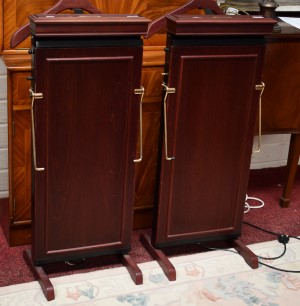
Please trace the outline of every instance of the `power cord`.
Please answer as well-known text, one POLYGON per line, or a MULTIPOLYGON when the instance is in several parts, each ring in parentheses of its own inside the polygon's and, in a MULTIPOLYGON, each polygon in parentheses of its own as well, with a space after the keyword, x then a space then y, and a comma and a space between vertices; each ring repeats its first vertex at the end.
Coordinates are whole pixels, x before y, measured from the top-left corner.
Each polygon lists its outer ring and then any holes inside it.
MULTIPOLYGON (((286 252, 286 245, 289 241, 290 237, 295 239, 300 240, 300 238, 295 236, 291 236, 283 234, 281 234, 268 230, 262 228, 256 225, 254 225, 245 221, 242 222, 247 225, 265 232, 273 235, 277 236, 278 242, 283 244, 284 246, 284 250, 282 254, 278 256, 273 258, 269 258, 263 257, 257 255, 258 258, 265 260, 274 260, 283 257, 286 252)), ((291 273, 300 273, 300 271, 298 270, 290 270, 282 269, 272 266, 269 265, 260 261, 258 261, 259 263, 260 264, 279 271, 291 273)))
POLYGON ((244 214, 248 213, 250 210, 251 209, 255 209, 264 207, 265 204, 264 201, 258 198, 254 197, 249 197, 246 193, 245 204, 245 209, 244 214), (255 206, 253 205, 251 205, 246 201, 251 200, 261 203, 260 204, 255 206))
MULTIPOLYGON (((265 257, 257 255, 256 256, 261 259, 266 260, 275 260, 280 258, 284 256, 286 252, 286 245, 287 244, 283 243, 284 245, 284 249, 282 253, 278 256, 274 257, 265 257)), ((201 243, 199 244, 208 250, 222 250, 238 254, 238 252, 234 250, 226 248, 215 248, 209 247, 201 243)))
MULTIPOLYGON (((245 221, 242 222, 247 225, 265 232, 273 235, 277 236, 278 242, 283 244, 284 246, 284 251, 278 256, 271 258, 255 255, 259 258, 263 260, 275 260, 280 258, 284 256, 286 252, 286 245, 289 241, 290 237, 295 239, 300 240, 300 238, 295 236, 290 236, 282 234, 281 234, 267 230, 255 225, 249 223, 245 221)), ((265 203, 261 199, 253 197, 249 197, 246 193, 245 205, 245 209, 244 214, 248 213, 251 209, 261 208, 263 207, 265 203), (248 200, 252 200, 260 203, 261 204, 255 206, 248 203, 248 200)), ((269 267, 269 268, 284 272, 295 273, 300 273, 300 271, 288 270, 282 269, 272 266, 269 265, 260 261, 257 262, 260 264, 269 267)), ((229 249, 224 249, 227 250, 229 249)))
MULTIPOLYGON (((281 234, 279 233, 264 229, 256 225, 249 223, 245 221, 242 222, 247 225, 260 230, 270 234, 274 235, 278 237, 280 236, 282 237, 277 239, 280 240, 286 241, 284 240, 288 239, 286 243, 289 241, 289 238, 293 238, 299 240, 300 240, 300 238, 295 236, 281 234)), ((280 241, 279 241, 279 242, 284 243, 280 241)))
POLYGON ((277 267, 272 266, 262 262, 258 261, 259 263, 260 264, 272 269, 283 272, 292 273, 300 273, 300 271, 298 270, 291 270, 281 269, 277 267))
MULTIPOLYGON (((281 234, 267 230, 252 224, 245 221, 242 222, 247 225, 263 231, 276 236, 279 243, 281 243, 284 245, 284 249, 282 253, 279 255, 275 257, 265 257, 257 255, 256 255, 259 259, 268 260, 275 260, 280 258, 284 256, 287 250, 286 245, 289 241, 290 237, 295 239, 300 240, 300 238, 299 237, 284 235, 286 234, 281 234)), ((269 268, 283 272, 292 273, 300 273, 300 270, 292 270, 282 269, 272 266, 260 261, 258 261, 258 263, 269 268)), ((225 248, 215 248, 209 247, 203 244, 204 243, 198 243, 202 246, 208 250, 221 250, 231 252, 237 254, 238 254, 238 252, 234 250, 225 248)))
POLYGON ((286 250, 286 245, 287 244, 283 243, 284 247, 284 249, 282 253, 283 254, 278 255, 280 256, 272 257, 265 257, 257 255, 256 255, 259 259, 268 260, 275 260, 280 258, 284 256, 286 252, 287 248, 286 250))

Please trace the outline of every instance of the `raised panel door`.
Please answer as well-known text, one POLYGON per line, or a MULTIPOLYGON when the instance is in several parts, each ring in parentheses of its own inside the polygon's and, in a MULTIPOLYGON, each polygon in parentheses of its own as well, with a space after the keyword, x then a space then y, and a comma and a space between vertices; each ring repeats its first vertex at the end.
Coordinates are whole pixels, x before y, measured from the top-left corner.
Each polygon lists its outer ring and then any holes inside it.
MULTIPOLYGON (((215 46, 202 40, 200 46, 194 44, 186 46, 171 45, 169 51, 166 84, 168 88, 175 89, 175 93, 169 93, 166 102, 166 127, 164 141, 161 151, 162 155, 159 176, 160 183, 157 191, 156 220, 152 239, 155 246, 160 247, 174 244, 191 243, 203 240, 218 240, 235 238, 240 235, 248 177, 255 120, 258 107, 258 93, 254 86, 261 83, 261 71, 264 47, 253 43, 250 38, 246 46, 215 46)), ((185 43, 190 44, 188 39, 185 43)))
POLYGON ((37 47, 35 55, 35 91, 43 93, 43 99, 35 101, 35 128, 37 167, 44 167, 45 171, 35 171, 34 225, 35 241, 33 248, 33 259, 37 262, 125 251, 129 251, 132 225, 135 163, 138 123, 139 96, 134 94, 134 89, 140 87, 140 76, 142 48, 95 47, 95 48, 50 49, 37 47))

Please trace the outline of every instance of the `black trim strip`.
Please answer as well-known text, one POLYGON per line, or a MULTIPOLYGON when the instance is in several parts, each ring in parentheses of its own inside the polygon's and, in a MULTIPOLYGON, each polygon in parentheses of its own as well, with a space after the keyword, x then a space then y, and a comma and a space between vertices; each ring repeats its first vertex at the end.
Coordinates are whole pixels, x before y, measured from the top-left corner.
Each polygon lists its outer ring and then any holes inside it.
POLYGON ((228 45, 232 46, 245 45, 265 45, 266 43, 265 38, 260 36, 201 36, 181 36, 183 37, 177 36, 171 36, 171 45, 176 46, 210 46, 208 45, 217 46, 221 45, 225 46, 228 45))
POLYGON ((63 48, 86 47, 117 47, 115 46, 122 47, 138 47, 143 45, 142 39, 138 36, 134 37, 100 37, 74 38, 70 37, 54 38, 53 39, 45 37, 46 38, 36 38, 34 44, 35 48, 57 48, 61 47, 63 48))

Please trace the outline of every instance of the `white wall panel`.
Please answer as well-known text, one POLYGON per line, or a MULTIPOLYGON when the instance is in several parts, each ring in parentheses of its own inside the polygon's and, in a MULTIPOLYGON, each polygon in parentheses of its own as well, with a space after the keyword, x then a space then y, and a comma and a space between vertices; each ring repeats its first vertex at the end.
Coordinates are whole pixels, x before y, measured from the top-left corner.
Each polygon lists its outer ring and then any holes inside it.
POLYGON ((0 185, 0 192, 7 192, 8 188, 8 171, 7 169, 5 170, 0 170, 0 178, 1 176, 0 185))
POLYGON ((0 56, 0 198, 8 197, 9 192, 8 191, 8 139, 7 118, 7 75, 6 77, 7 72, 2 58, 0 56))
POLYGON ((3 170, 8 168, 8 149, 6 148, 2 149, 0 149, 0 170, 3 170))

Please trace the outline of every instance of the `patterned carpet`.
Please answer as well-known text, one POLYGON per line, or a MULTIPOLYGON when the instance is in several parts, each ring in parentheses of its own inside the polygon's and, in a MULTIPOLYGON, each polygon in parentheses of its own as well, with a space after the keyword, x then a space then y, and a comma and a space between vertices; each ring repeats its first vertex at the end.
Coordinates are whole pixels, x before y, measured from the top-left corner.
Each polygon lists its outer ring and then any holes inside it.
MULTIPOLYGON (((126 269, 122 267, 81 274, 69 275, 51 279, 55 292, 55 300, 47 302, 37 281, 0 288, 0 305, 11 306, 60 305, 69 305, 134 306, 169 306, 244 305, 284 306, 297 305, 300 298, 300 241, 292 238, 287 244, 286 253, 278 259, 272 260, 260 259, 260 262, 276 267, 282 270, 297 270, 299 273, 294 273, 275 270, 262 265, 257 269, 253 270, 245 262, 242 257, 235 253, 226 251, 213 251, 170 258, 177 271, 177 280, 170 283, 157 263, 153 261, 143 263, 139 265, 143 273, 144 281, 142 285, 136 286, 131 279, 126 269)), ((267 258, 276 257, 283 253, 285 247, 276 240, 257 244, 249 246, 253 252, 267 258)))
MULTIPOLYGON (((300 236, 300 170, 298 173, 291 197, 291 202, 289 208, 282 209, 278 204, 282 191, 282 183, 284 179, 284 167, 251 171, 250 175, 248 193, 249 196, 259 198, 264 201, 264 207, 257 209, 252 209, 244 215, 244 221, 257 225, 270 231, 291 236, 300 236)), ((0 226, 0 287, 29 282, 36 280, 22 257, 24 249, 29 249, 31 245, 14 247, 9 247, 0 226)), ((49 264, 45 269, 48 275, 52 278, 80 273, 88 273, 102 269, 115 268, 120 266, 119 260, 111 256, 105 256, 103 257, 87 260, 80 264, 74 266, 70 266, 62 263, 49 264)), ((152 260, 152 259, 141 244, 139 238, 141 233, 151 234, 151 229, 135 230, 132 234, 132 248, 131 255, 135 262, 141 264, 152 260)), ((276 239, 276 234, 275 236, 244 224, 240 238, 244 243, 248 245, 256 243, 270 241, 276 239)), ((196 247, 189 250, 181 248, 167 255, 176 256, 204 251, 196 247)), ((248 201, 250 205, 254 205, 260 204, 253 201, 248 201)))

